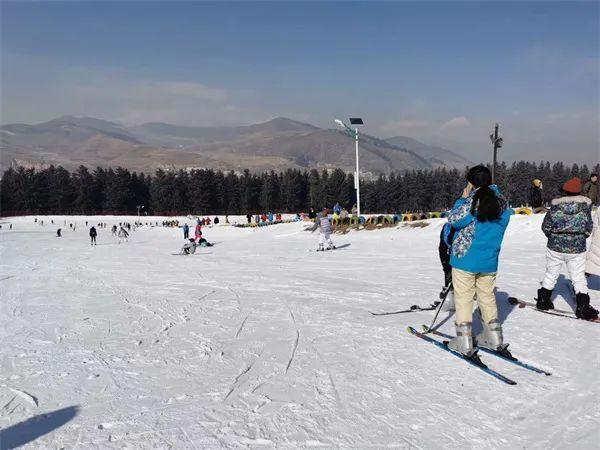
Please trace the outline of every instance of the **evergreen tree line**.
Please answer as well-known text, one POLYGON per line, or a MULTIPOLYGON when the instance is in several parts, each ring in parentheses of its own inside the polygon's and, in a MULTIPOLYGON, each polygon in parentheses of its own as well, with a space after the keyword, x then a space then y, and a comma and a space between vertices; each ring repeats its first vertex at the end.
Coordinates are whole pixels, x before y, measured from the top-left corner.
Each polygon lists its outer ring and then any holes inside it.
MULTIPOLYGON (((279 173, 273 171, 255 175, 247 170, 241 174, 204 169, 169 171, 160 169, 152 176, 129 171, 123 168, 109 169, 97 168, 92 171, 82 165, 72 173, 60 166, 51 166, 42 170, 21 167, 6 169, 0 182, 0 212, 3 216, 29 214, 135 214, 137 205, 144 205, 144 212, 157 215, 173 215, 244 214, 270 211, 292 213, 333 205, 338 202, 349 210, 355 202, 354 176, 339 169, 331 171, 302 171, 290 169, 279 173)), ((465 170, 443 169, 421 170, 361 180, 361 207, 363 213, 390 213, 438 211, 449 209, 465 185, 465 170)), ((584 165, 543 162, 539 164, 522 161, 508 165, 501 163, 497 170, 497 183, 513 206, 527 205, 530 182, 536 178, 543 181, 545 202, 557 195, 563 182, 574 175, 586 180, 592 172, 599 173, 600 164, 591 170, 584 165)))

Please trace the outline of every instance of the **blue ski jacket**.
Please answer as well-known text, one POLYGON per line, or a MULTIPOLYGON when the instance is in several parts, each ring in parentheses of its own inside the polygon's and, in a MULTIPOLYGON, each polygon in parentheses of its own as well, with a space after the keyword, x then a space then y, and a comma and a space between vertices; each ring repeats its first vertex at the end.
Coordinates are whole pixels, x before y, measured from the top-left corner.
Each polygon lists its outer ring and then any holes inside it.
POLYGON ((507 207, 507 202, 496 185, 489 186, 495 193, 501 204, 502 214, 498 220, 485 222, 478 221, 475 216, 471 214, 471 209, 475 190, 466 198, 460 198, 456 202, 448 217, 448 222, 456 231, 452 244, 450 263, 453 268, 473 273, 497 273, 499 255, 505 231, 510 220, 510 216, 514 214, 513 210, 507 207))

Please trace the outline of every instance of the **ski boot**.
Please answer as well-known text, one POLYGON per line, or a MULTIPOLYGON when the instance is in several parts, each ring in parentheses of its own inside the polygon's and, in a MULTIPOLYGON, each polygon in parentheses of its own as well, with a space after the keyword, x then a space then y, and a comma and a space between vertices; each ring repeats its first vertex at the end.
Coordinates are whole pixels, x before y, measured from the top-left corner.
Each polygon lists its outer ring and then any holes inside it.
POLYGON ((537 305, 537 309, 545 311, 554 309, 553 303, 551 299, 552 290, 547 289, 542 287, 543 288, 538 289, 537 305))
POLYGON ((585 320, 594 320, 598 318, 598 311, 590 305, 590 298, 588 294, 578 293, 576 295, 576 301, 577 305, 575 313, 577 318, 585 320))
POLYGON ((332 250, 336 249, 335 245, 331 244, 333 245, 328 246, 327 250, 332 250))
POLYGON ((475 340, 477 345, 489 349, 502 355, 508 358, 513 358, 511 354, 508 350, 508 345, 503 342, 502 326, 498 319, 494 319, 487 323, 482 320, 483 331, 479 334, 477 336, 475 340))
POLYGON ((477 358, 477 349, 474 344, 472 333, 472 323, 468 322, 464 322, 460 324, 455 324, 456 328, 456 337, 449 341, 447 345, 450 349, 469 358, 477 358))
POLYGON ((317 250, 317 252, 320 252, 325 250, 323 245, 321 244, 319 244, 319 246, 317 250))

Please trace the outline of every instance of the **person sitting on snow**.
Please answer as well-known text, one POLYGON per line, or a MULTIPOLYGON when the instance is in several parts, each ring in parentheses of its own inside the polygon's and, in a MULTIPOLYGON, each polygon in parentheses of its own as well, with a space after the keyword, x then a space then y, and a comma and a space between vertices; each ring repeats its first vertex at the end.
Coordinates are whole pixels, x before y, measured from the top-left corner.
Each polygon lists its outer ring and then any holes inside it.
POLYGON ((193 238, 188 238, 189 242, 185 243, 182 248, 180 253, 185 255, 194 254, 198 245, 193 238))
POLYGON ((591 213, 592 201, 581 194, 582 184, 580 178, 576 177, 564 183, 562 189, 564 196, 552 200, 550 212, 547 213, 542 225, 542 230, 548 239, 546 258, 546 270, 542 285, 538 291, 537 308, 541 310, 550 310, 555 308, 551 298, 552 292, 559 277, 564 262, 570 275, 576 295, 576 309, 575 313, 578 318, 586 320, 595 320, 598 316, 598 311, 590 305, 587 282, 585 275, 586 255, 586 240, 592 232, 593 224, 591 213))
POLYGON ((209 247, 213 246, 213 244, 208 242, 205 238, 201 238, 198 243, 197 245, 201 247, 209 247))

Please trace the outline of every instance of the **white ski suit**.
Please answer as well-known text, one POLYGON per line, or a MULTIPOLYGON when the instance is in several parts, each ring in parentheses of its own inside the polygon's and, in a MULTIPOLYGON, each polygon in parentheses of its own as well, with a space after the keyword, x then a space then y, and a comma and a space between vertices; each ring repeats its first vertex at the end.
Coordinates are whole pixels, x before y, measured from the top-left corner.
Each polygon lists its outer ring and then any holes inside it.
POLYGON ((332 231, 331 222, 328 216, 318 216, 317 221, 320 233, 319 236, 319 250, 323 250, 325 242, 327 242, 329 248, 335 248, 330 236, 332 231))

